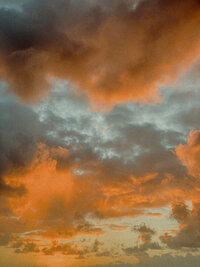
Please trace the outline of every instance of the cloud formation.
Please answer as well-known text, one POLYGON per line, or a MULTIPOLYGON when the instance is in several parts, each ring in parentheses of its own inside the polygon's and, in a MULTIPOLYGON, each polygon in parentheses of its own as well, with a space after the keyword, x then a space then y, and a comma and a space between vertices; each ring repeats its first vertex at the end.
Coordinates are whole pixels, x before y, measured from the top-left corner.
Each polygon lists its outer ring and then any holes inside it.
POLYGON ((168 88, 163 94, 164 103, 154 106, 127 103, 116 105, 113 109, 106 112, 90 110, 90 102, 84 93, 79 94, 69 87, 69 83, 64 83, 53 90, 47 98, 32 108, 23 104, 4 92, 1 96, 0 108, 1 112, 0 131, 2 138, 1 158, 4 162, 1 171, 2 180, 0 215, 0 249, 7 249, 16 257, 34 257, 47 261, 72 259, 80 265, 85 264, 113 262, 118 258, 130 262, 133 258, 135 262, 142 261, 150 263, 152 255, 161 255, 172 248, 174 254, 185 253, 185 249, 192 251, 199 248, 199 168, 198 164, 199 152, 199 130, 191 130, 187 141, 187 135, 192 128, 198 129, 198 119, 183 121, 185 111, 191 119, 194 108, 198 110, 199 104, 198 86, 191 94, 185 83, 181 91, 168 88), (172 205, 172 215, 170 216, 170 205, 172 205), (138 220, 145 224, 134 223, 138 220), (117 241, 112 237, 116 235, 117 241))
POLYGON ((59 0, 55 2, 51 0, 31 1, 19 3, 19 9, 8 5, 0 8, 0 23, 1 27, 0 42, 0 57, 1 61, 0 70, 1 75, 10 85, 11 90, 27 101, 33 101, 46 93, 50 85, 50 78, 55 77, 68 80, 73 84, 86 91, 91 99, 112 104, 117 102, 133 100, 138 101, 159 101, 159 84, 167 84, 172 82, 178 77, 198 58, 200 47, 200 9, 198 0, 171 1, 149 0, 136 1, 132 0, 104 1, 79 1, 59 0))

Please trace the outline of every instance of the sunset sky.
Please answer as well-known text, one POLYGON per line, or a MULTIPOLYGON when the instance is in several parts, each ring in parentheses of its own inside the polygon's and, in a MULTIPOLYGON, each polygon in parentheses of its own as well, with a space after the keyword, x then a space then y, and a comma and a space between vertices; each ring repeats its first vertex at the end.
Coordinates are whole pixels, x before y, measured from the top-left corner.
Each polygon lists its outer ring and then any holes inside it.
POLYGON ((199 267, 200 257, 200 0, 0 0, 0 267, 199 267))

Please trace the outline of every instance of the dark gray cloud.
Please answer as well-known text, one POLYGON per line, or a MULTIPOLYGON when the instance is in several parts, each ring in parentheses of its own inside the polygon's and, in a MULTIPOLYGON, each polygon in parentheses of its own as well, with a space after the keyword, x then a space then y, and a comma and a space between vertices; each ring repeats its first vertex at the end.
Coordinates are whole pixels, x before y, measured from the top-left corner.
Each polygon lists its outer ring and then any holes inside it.
POLYGON ((26 190, 22 185, 14 188, 8 184, 4 182, 4 176, 13 172, 29 166, 34 158, 38 143, 43 140, 43 127, 40 123, 37 114, 30 108, 28 106, 22 105, 17 101, 11 97, 5 96, 2 92, 0 103, 0 111, 1 115, 0 122, 0 145, 1 149, 0 154, 0 187, 1 195, 11 196, 15 196, 24 194, 26 190))

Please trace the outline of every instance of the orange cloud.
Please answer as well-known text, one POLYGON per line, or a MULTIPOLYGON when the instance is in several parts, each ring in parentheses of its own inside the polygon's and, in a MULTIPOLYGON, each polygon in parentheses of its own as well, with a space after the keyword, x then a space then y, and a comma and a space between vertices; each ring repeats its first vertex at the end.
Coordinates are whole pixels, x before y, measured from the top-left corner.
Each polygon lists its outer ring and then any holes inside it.
POLYGON ((200 131, 198 130, 194 130, 190 132, 188 139, 187 144, 184 145, 180 144, 176 149, 176 154, 178 158, 182 161, 183 165, 187 167, 190 174, 195 176, 199 177, 200 173, 200 168, 199 164, 200 158, 200 131))
MULTIPOLYGON (((11 186, 15 187, 19 184, 23 184, 26 189, 26 193, 22 196, 17 198, 6 197, 7 203, 7 207, 13 215, 9 217, 3 216, 0 221, 0 225, 6 229, 5 235, 1 236, 2 244, 13 244, 13 242, 23 242, 23 246, 17 251, 24 253, 29 251, 36 252, 42 251, 39 243, 48 240, 55 240, 72 239, 72 237, 79 235, 90 235, 97 236, 105 233, 103 224, 96 225, 98 220, 113 218, 118 219, 124 217, 131 217, 146 214, 146 209, 167 206, 175 201, 183 201, 184 199, 197 201, 197 190, 191 184, 189 190, 185 190, 190 181, 187 176, 182 179, 182 184, 180 185, 174 176, 166 173, 164 177, 160 178, 157 173, 150 173, 140 177, 136 177, 128 175, 121 179, 114 179, 106 170, 110 165, 106 166, 105 162, 95 157, 91 157, 91 162, 84 161, 82 167, 85 166, 90 172, 83 170, 81 175, 73 171, 79 169, 80 161, 72 161, 69 149, 58 147, 50 147, 41 143, 37 150, 34 161, 26 167, 18 169, 16 173, 13 171, 5 177, 5 181, 11 186), (39 241, 35 243, 36 237, 39 241), (37 246, 32 245, 33 242, 37 246)), ((140 239, 144 242, 150 243, 154 231, 147 227, 143 227, 138 229, 140 239)), ((173 207, 174 218, 181 223, 186 215, 187 209, 183 210, 184 206, 177 205, 173 207)), ((185 149, 199 142, 190 141, 190 137, 187 145, 180 145, 176 148, 176 152, 179 157, 184 155, 185 149)), ((150 247, 142 246, 141 249, 145 251, 149 249, 160 249, 160 247, 151 242, 150 247)), ((50 254, 49 247, 45 251, 46 254, 50 254)), ((60 250, 55 246, 53 253, 60 250)), ((139 249, 134 248, 134 251, 139 249)), ((191 138, 195 140, 198 138, 191 138)))
MULTIPOLYGON (((104 233, 103 228, 87 221, 87 215, 90 219, 117 218, 128 216, 137 216, 144 213, 144 208, 153 207, 158 207, 169 203, 168 191, 166 195, 162 194, 153 196, 148 192, 138 191, 133 181, 122 181, 115 184, 112 180, 108 183, 100 180, 92 172, 91 176, 87 174, 81 176, 73 174, 73 169, 77 166, 69 165, 65 168, 60 168, 57 159, 61 157, 68 158, 68 150, 60 147, 56 148, 49 148, 41 143, 38 148, 35 159, 30 166, 12 173, 6 176, 5 181, 10 185, 23 184, 26 189, 26 194, 17 198, 7 198, 7 205, 14 217, 4 217, 0 220, 1 228, 4 226, 6 230, 6 236, 2 236, 3 240, 8 240, 7 243, 13 240, 21 240, 21 236, 26 239, 29 238, 29 242, 37 237, 44 239, 69 239, 77 235, 99 235, 104 233)), ((141 183, 147 181, 154 175, 141 179, 141 183)), ((99 166, 101 171, 101 164, 99 166)))
POLYGON ((7 80, 14 92, 24 99, 33 101, 48 91, 50 77, 55 77, 68 80, 88 93, 90 98, 96 102, 106 102, 111 104, 130 100, 147 102, 146 101, 159 101, 159 84, 168 84, 175 81, 198 57, 200 52, 200 8, 198 0, 189 0, 181 1, 167 0, 140 1, 134 9, 134 1, 92 1, 71 1, 49 1, 43 0, 31 2, 23 6, 20 12, 14 9, 0 9, 1 41, 0 53, 1 63, 0 68, 2 76, 7 80))

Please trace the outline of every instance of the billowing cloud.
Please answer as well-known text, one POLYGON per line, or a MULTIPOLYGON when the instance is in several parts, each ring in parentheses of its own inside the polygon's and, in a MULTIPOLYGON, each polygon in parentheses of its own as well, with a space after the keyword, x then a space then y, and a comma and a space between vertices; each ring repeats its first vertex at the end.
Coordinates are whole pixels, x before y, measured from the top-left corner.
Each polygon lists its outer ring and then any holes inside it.
POLYGON ((38 0, 19 3, 19 9, 8 5, 0 8, 0 22, 1 26, 0 43, 0 56, 1 60, 0 71, 2 76, 10 85, 11 90, 24 99, 31 101, 35 100, 41 95, 46 94, 52 77, 66 79, 80 88, 87 91, 91 99, 102 102, 113 103, 130 100, 139 101, 159 101, 159 84, 164 84, 172 82, 184 72, 198 57, 200 49, 200 9, 198 0, 171 1, 148 0, 138 1, 131 0, 105 1, 78 1, 61 0, 57 1, 38 0))

